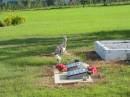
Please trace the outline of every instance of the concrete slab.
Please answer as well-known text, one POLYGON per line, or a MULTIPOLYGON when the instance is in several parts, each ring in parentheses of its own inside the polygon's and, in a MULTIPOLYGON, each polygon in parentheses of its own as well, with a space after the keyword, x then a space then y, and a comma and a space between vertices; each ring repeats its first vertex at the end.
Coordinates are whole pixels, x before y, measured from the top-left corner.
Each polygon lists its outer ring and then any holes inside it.
POLYGON ((126 60, 130 60, 130 56, 129 58, 130 52, 130 40, 105 40, 103 41, 96 41, 95 44, 95 49, 97 54, 100 55, 101 58, 107 61, 111 61, 126 60))
POLYGON ((54 65, 54 80, 55 84, 64 84, 77 83, 91 82, 93 82, 92 78, 91 77, 90 75, 87 79, 87 76, 85 81, 82 79, 77 79, 71 80, 69 79, 68 81, 67 76, 67 72, 59 72, 55 67, 54 65))

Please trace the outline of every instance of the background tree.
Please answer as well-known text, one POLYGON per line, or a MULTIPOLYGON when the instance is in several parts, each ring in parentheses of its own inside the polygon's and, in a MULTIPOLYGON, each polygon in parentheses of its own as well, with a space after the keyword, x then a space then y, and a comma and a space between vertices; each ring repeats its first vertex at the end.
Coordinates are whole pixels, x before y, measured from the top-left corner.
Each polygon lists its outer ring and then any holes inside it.
POLYGON ((107 0, 103 0, 104 4, 105 7, 107 4, 107 0))
POLYGON ((46 0, 48 6, 54 5, 54 0, 46 0))
POLYGON ((27 7, 27 8, 31 8, 31 0, 25 0, 27 7))
POLYGON ((80 1, 83 6, 84 8, 87 2, 87 0, 82 0, 80 1))

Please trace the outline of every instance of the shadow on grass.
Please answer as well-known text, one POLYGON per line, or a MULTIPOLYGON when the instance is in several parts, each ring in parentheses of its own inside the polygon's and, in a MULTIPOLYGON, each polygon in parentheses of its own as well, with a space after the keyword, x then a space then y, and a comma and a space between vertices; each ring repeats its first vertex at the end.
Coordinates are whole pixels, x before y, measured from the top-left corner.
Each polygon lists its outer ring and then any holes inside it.
POLYGON ((14 76, 10 76, 0 77, 0 80, 7 80, 19 78, 24 77, 21 75, 12 75, 14 76))
MULTIPOLYGON (((55 50, 56 46, 62 42, 62 37, 52 37, 48 38, 42 37, 44 38, 34 38, 16 39, 0 41, 0 61, 2 61, 6 62, 8 60, 17 58, 33 56, 37 56, 49 54, 51 55, 55 50)), ((83 47, 87 49, 88 48, 91 46, 93 47, 96 40, 121 40, 130 39, 130 30, 124 30, 120 31, 115 31, 103 32, 87 33, 82 34, 70 35, 68 37, 68 49, 71 49, 72 52, 75 49, 79 49, 78 53, 79 52, 81 52, 83 47)))
POLYGON ((88 51, 86 54, 87 61, 88 60, 97 61, 97 60, 101 61, 102 60, 100 56, 94 51, 88 51))

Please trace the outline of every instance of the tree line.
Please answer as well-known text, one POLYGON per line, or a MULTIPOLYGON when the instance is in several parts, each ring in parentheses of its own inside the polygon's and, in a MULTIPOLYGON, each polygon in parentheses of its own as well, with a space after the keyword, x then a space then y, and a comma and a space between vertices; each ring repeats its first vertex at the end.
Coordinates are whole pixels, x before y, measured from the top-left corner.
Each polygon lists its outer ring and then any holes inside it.
POLYGON ((35 8, 39 8, 51 6, 57 7, 66 6, 72 6, 83 5, 83 7, 88 6, 94 6, 103 5, 105 6, 117 4, 130 4, 130 0, 0 0, 0 10, 4 10, 11 9, 11 10, 20 9, 35 8))

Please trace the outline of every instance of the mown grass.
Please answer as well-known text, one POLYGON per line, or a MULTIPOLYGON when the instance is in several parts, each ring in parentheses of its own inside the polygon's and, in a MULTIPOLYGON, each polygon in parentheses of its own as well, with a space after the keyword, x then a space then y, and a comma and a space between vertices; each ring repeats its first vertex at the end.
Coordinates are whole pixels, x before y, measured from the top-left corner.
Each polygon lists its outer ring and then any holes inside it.
POLYGON ((16 14, 21 15, 26 17, 26 23, 17 26, 13 26, 2 28, 0 28, 0 88, 0 97, 129 97, 130 95, 130 83, 129 85, 130 80, 129 75, 130 77, 130 65, 126 65, 125 63, 121 65, 114 65, 117 63, 96 64, 99 65, 103 65, 98 69, 105 77, 105 82, 90 84, 81 87, 75 88, 70 88, 62 87, 54 88, 44 87, 44 85, 39 86, 39 79, 41 79, 45 64, 46 65, 54 65, 56 62, 53 56, 51 55, 55 49, 57 44, 61 43, 62 37, 60 36, 67 35, 68 37, 68 45, 67 50, 74 55, 70 57, 64 55, 64 62, 66 63, 69 59, 73 57, 73 58, 78 57, 85 61, 86 61, 85 53, 83 53, 94 49, 94 41, 99 40, 107 40, 111 39, 113 40, 118 39, 116 40, 123 39, 130 39, 130 15, 129 10, 130 6, 120 6, 114 7, 110 7, 105 7, 83 8, 79 8, 55 10, 26 11, 4 12, 0 13, 0 19, 2 19, 6 16, 10 14, 16 14), (76 53, 80 53, 77 57, 76 53))
POLYGON ((27 11, 21 11, 9 12, 5 13, 3 12, 2 11, 0 20, 1 19, 10 14, 14 14, 21 15, 26 17, 26 23, 18 26, 12 26, 3 28, 1 29, 0 27, 0 31, 2 35, 0 37, 3 38, 12 38, 23 37, 50 36, 60 36, 66 34, 71 35, 69 34, 74 34, 92 32, 108 31, 119 30, 125 30, 129 29, 130 22, 129 13, 129 6, 119 6, 115 7, 111 6, 112 7, 106 7, 82 8, 62 9, 51 10, 27 11))

